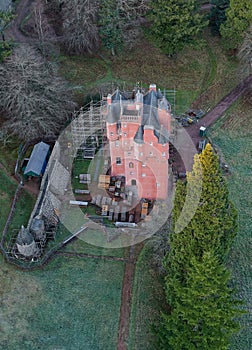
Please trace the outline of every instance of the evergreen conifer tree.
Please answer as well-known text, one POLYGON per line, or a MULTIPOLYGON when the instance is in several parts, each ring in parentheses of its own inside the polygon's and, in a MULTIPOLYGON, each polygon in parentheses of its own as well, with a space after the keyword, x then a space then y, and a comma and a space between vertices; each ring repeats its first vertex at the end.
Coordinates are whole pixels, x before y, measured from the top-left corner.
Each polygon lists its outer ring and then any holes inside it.
POLYGON ((160 47, 164 52, 170 55, 176 53, 182 49, 186 43, 190 42, 194 36, 198 34, 208 23, 198 12, 198 5, 196 0, 153 0, 150 4, 150 11, 148 17, 152 24, 149 32, 149 36, 156 46, 160 47))
POLYGON ((233 300, 232 291, 228 286, 229 274, 225 267, 221 264, 213 251, 208 251, 203 254, 202 258, 198 259, 194 257, 191 260, 186 283, 183 285, 175 281, 174 288, 176 296, 176 302, 173 303, 170 315, 162 315, 163 322, 162 327, 162 332, 159 338, 159 349, 180 350, 192 349, 209 350, 224 350, 228 348, 229 339, 231 335, 239 329, 238 325, 234 320, 237 315, 241 314, 237 307, 240 302, 233 300))

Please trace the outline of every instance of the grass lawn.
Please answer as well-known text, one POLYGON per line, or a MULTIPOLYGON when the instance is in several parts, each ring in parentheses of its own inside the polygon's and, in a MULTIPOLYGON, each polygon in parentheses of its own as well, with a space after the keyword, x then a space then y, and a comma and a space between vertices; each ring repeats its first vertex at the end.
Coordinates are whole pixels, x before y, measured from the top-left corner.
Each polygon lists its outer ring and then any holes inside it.
POLYGON ((17 186, 14 182, 12 182, 6 174, 0 169, 0 220, 0 231, 1 233, 3 229, 8 216, 13 197, 17 186))
POLYGON ((145 246, 140 255, 136 266, 136 270, 134 278, 133 295, 131 313, 131 315, 129 345, 129 350, 156 350, 157 346, 155 342, 156 337, 153 332, 152 327, 153 325, 158 324, 160 313, 165 302, 165 296, 163 290, 163 285, 162 280, 153 266, 151 262, 152 260, 152 250, 147 246, 145 246))
POLYGON ((105 256, 122 257, 127 257, 128 255, 128 250, 123 248, 119 248, 115 249, 111 248, 111 249, 100 247, 95 246, 87 243, 84 240, 80 239, 76 239, 69 244, 63 249, 66 251, 71 252, 88 254, 100 256, 105 256))
POLYGON ((121 288, 124 266, 124 262, 119 262, 80 258, 69 258, 61 257, 55 259, 47 266, 42 269, 27 273, 21 272, 1 261, 0 268, 1 282, 0 289, 2 301, 1 310, 1 322, 0 345, 2 349, 11 350, 15 349, 30 350, 38 349, 45 350, 61 349, 68 350, 107 350, 116 349, 118 327, 120 307, 121 288))
MULTIPOLYGON (((15 191, 17 187, 17 183, 12 180, 0 169, 0 208, 1 213, 0 218, 0 232, 2 232, 9 213, 12 201, 15 191)), ((14 229, 19 229, 23 223, 23 226, 27 224, 32 210, 35 203, 35 198, 31 195, 25 191, 22 191, 20 196, 17 202, 16 208, 11 222, 9 228, 9 233, 14 229)))
POLYGON ((1 142, 0 144, 0 163, 7 169, 10 174, 14 174, 15 165, 18 155, 18 149, 20 144, 21 143, 16 140, 11 138, 5 147, 1 142))
MULTIPOLYGON (((251 185, 252 173, 252 133, 251 122, 252 114, 251 110, 246 109, 246 105, 242 101, 234 106, 226 115, 213 126, 210 134, 213 141, 221 151, 226 163, 228 164, 231 170, 231 175, 227 177, 230 194, 230 197, 238 210, 239 216, 239 231, 230 253, 228 264, 231 270, 233 278, 233 284, 237 292, 235 294, 245 302, 245 308, 248 309, 251 304, 251 286, 252 282, 251 265, 251 243, 252 221, 252 215, 251 211, 252 205, 252 189, 251 185)), ((231 350, 247 350, 251 349, 252 340, 251 331, 251 322, 249 315, 244 315, 241 320, 242 330, 233 339, 231 350)))

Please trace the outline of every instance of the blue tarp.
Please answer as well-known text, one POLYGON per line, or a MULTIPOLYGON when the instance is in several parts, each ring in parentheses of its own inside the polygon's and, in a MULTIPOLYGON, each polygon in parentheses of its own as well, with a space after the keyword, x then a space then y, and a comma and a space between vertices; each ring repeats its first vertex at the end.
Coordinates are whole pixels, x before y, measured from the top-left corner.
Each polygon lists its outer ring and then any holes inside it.
POLYGON ((39 176, 43 174, 46 166, 47 157, 50 147, 49 145, 43 142, 37 143, 34 147, 24 173, 24 175, 39 176))

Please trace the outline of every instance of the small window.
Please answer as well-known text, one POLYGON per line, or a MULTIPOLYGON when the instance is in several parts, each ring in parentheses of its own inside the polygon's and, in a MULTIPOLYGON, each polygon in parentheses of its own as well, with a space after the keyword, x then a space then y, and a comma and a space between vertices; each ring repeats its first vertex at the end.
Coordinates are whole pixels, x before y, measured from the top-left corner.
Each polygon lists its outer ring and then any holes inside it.
POLYGON ((121 157, 116 157, 116 165, 121 165, 121 157))
POLYGON ((150 145, 151 146, 153 146, 153 142, 151 140, 150 145))
POLYGON ((146 164, 142 163, 142 167, 146 167, 146 164))
POLYGON ((126 131, 125 133, 124 131, 124 137, 128 136, 127 135, 126 131))
POLYGON ((144 173, 141 174, 142 177, 146 177, 146 174, 144 173))
POLYGON ((153 152, 150 152, 149 155, 152 156, 153 156, 153 152))
POLYGON ((134 166, 133 162, 130 162, 129 164, 129 168, 134 168, 134 166))
POLYGON ((127 126, 126 122, 125 124, 124 122, 123 127, 126 128, 127 126))
POLYGON ((116 141, 115 143, 115 147, 119 147, 119 141, 116 141))
POLYGON ((140 152, 139 155, 142 156, 143 156, 143 152, 140 152))
POLYGON ((166 153, 165 155, 165 152, 162 152, 162 157, 165 157, 166 153))
POLYGON ((130 175, 134 175, 134 172, 130 172, 130 175))
POLYGON ((110 135, 111 136, 115 135, 114 134, 111 130, 110 135))
POLYGON ((158 187, 160 187, 160 183, 157 182, 156 185, 158 187))

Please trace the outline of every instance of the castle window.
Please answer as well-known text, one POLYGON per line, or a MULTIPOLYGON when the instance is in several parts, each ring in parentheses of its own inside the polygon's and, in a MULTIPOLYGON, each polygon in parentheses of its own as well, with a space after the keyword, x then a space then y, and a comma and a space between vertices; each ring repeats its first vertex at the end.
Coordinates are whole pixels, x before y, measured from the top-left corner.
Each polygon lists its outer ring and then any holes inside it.
POLYGON ((114 134, 111 130, 110 135, 111 136, 115 135, 114 134))
POLYGON ((121 165, 122 164, 121 161, 121 157, 116 157, 116 165, 121 165))
POLYGON ((134 168, 134 166, 133 162, 130 162, 129 164, 129 168, 134 168))

